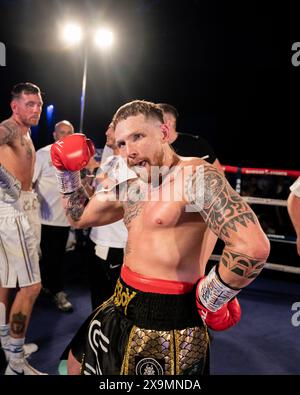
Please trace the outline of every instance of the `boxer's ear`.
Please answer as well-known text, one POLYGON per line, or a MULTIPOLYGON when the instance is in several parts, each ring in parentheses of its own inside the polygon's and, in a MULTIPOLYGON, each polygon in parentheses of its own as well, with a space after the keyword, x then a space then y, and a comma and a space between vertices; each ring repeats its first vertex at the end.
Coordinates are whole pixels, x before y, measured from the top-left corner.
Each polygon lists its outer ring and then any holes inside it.
POLYGON ((167 142, 169 141, 170 133, 170 126, 168 124, 168 120, 167 122, 160 125, 161 132, 162 138, 162 142, 167 142))

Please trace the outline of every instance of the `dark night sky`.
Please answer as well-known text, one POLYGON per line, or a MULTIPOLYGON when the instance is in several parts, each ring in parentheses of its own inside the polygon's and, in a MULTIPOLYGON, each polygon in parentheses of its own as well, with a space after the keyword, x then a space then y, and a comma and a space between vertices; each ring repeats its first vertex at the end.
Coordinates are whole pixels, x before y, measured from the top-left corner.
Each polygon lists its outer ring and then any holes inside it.
MULTIPOLYGON (((267 1, 245 1, 233 2, 210 0, 97 0, 70 1, 66 0, 0 0, 0 39, 7 47, 7 66, 0 67, 1 89, 1 101, 0 112, 1 120, 9 115, 9 93, 13 84, 23 81, 31 81, 39 85, 43 92, 45 105, 54 104, 56 108, 55 120, 67 119, 79 126, 79 105, 83 64, 81 49, 64 49, 58 36, 61 25, 73 16, 90 28, 105 21, 115 32, 115 44, 109 53, 103 54, 90 47, 84 132, 100 146, 104 144, 104 131, 113 114, 119 106, 132 99, 144 99, 159 102, 169 102, 178 108, 180 115, 178 129, 185 132, 204 135, 213 146, 220 160, 224 163, 235 165, 292 168, 299 169, 299 158, 295 141, 299 134, 298 116, 300 81, 300 68, 293 67, 290 60, 292 55, 291 47, 293 42, 300 41, 300 32, 295 5, 291 1, 279 6, 267 1)), ((40 125, 39 135, 34 137, 36 148, 51 142, 44 111, 40 125)))

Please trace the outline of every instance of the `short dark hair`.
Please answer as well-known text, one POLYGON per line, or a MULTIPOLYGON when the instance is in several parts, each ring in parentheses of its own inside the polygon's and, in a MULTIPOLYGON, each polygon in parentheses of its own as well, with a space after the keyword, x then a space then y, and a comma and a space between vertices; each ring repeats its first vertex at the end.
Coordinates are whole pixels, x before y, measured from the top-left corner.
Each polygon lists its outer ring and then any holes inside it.
POLYGON ((179 115, 179 114, 176 108, 172 105, 165 103, 158 103, 158 105, 162 110, 165 113, 169 113, 171 114, 175 117, 176 121, 179 115))
POLYGON ((22 93, 29 94, 41 94, 40 88, 36 85, 32 83, 28 82, 24 82, 26 83, 19 83, 13 86, 11 93, 11 100, 18 99, 22 93))
POLYGON ((136 100, 131 102, 127 103, 119 108, 115 114, 113 118, 113 127, 115 128, 118 122, 126 119, 131 116, 135 116, 141 114, 143 114, 146 118, 150 117, 154 118, 158 120, 162 123, 164 123, 163 117, 163 113, 160 107, 156 104, 148 101, 140 100, 136 100))

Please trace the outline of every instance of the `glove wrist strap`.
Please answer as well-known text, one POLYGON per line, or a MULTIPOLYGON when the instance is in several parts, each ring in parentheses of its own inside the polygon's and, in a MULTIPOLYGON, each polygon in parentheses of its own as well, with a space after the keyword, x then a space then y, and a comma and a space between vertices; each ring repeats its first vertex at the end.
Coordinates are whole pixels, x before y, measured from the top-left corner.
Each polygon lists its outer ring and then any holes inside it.
POLYGON ((239 289, 232 289, 222 281, 216 268, 216 266, 214 266, 206 277, 202 280, 200 282, 197 288, 197 294, 200 302, 207 310, 211 312, 215 312, 237 295, 241 290, 239 289))
POLYGON ((80 172, 78 171, 66 171, 56 170, 56 175, 58 182, 59 191, 63 194, 69 194, 75 191, 81 187, 81 183, 80 172))

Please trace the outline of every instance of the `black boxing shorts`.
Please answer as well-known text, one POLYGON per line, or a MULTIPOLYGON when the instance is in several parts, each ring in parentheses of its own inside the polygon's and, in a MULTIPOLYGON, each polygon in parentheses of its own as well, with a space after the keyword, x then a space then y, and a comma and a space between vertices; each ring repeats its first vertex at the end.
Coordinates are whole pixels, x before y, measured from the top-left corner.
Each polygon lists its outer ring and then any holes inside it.
POLYGON ((94 311, 81 329, 81 334, 71 348, 76 358, 81 361, 81 374, 86 375, 167 375, 201 375, 209 373, 209 339, 207 330, 198 314, 195 303, 195 284, 148 278, 133 272, 124 265, 113 296, 94 311), (81 344, 81 348, 75 345, 81 344))

